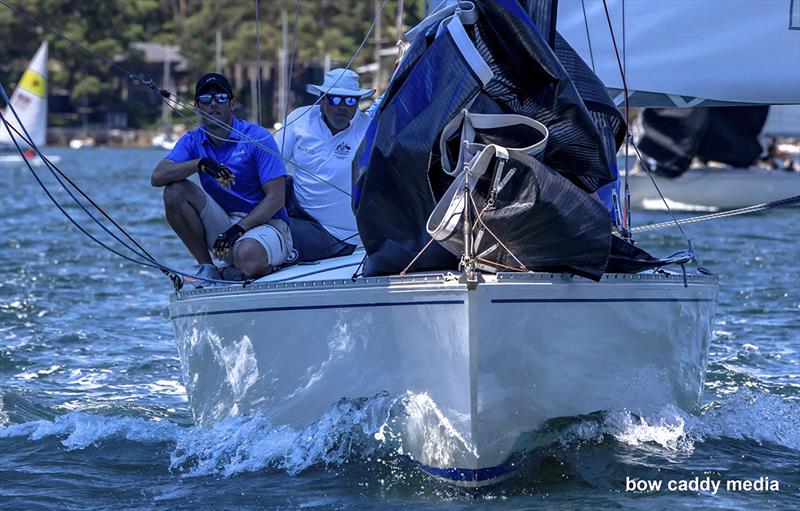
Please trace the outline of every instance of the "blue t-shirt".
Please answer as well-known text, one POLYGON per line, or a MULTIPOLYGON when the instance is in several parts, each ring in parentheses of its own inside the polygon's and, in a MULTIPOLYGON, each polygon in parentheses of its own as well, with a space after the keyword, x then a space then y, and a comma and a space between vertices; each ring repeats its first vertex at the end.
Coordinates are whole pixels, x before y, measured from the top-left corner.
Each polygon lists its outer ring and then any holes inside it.
MULTIPOLYGON (((184 134, 166 158, 176 162, 183 162, 204 157, 226 165, 235 176, 235 182, 229 189, 225 189, 212 177, 202 172, 198 172, 201 184, 205 191, 228 213, 239 212, 248 213, 265 198, 262 184, 287 174, 277 146, 271 133, 261 126, 242 120, 234 118, 232 122, 233 129, 227 137, 228 141, 217 147, 203 128, 194 129, 184 134), (274 152, 265 151, 260 145, 274 152), (258 146, 250 141, 257 141, 258 146)), ((288 222, 288 214, 283 206, 273 217, 288 222)))

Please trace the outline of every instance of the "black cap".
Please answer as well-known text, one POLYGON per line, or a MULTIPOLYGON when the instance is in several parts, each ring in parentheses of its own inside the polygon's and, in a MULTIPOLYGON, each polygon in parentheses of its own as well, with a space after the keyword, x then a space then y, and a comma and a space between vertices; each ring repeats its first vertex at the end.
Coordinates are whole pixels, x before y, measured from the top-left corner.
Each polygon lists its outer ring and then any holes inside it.
POLYGON ((200 78, 196 83, 195 92, 195 98, 201 94, 207 89, 211 87, 216 87, 233 96, 231 85, 226 77, 217 73, 208 73, 200 78))

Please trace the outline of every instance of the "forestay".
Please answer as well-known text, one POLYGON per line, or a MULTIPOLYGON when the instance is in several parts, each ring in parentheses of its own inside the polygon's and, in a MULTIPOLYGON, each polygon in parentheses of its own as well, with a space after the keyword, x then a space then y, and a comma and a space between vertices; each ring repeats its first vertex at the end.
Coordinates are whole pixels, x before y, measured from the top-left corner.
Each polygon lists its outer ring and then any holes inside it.
POLYGON ((800 2, 789 0, 698 0, 675 2, 659 0, 607 0, 603 1, 559 0, 558 31, 610 89, 617 105, 624 103, 623 84, 605 9, 606 3, 618 50, 624 67, 630 106, 711 106, 719 104, 800 104, 800 2))

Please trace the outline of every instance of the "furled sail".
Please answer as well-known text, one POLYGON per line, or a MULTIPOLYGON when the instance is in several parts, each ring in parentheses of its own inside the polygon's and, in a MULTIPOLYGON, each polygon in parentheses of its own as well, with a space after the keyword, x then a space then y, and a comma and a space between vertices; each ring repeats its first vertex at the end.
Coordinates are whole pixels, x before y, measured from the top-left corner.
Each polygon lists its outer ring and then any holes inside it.
POLYGON ((622 80, 614 47, 615 39, 624 69, 631 106, 682 107, 748 104, 800 104, 800 2, 793 0, 697 0, 676 2, 659 0, 608 0, 602 1, 559 0, 557 30, 611 90, 616 104, 624 103, 622 80), (612 40, 604 3, 607 7, 614 36, 612 40))
MULTIPOLYGON (((11 97, 10 102, 33 141, 37 145, 43 145, 46 141, 47 117, 47 73, 48 43, 43 41, 16 87, 11 97)), ((0 125, 0 147, 14 147, 10 134, 4 125, 0 125)), ((7 107, 3 115, 9 123, 21 133, 23 132, 17 121, 7 107)), ((22 149, 27 149, 24 143, 21 143, 22 149)), ((19 139, 15 132, 14 137, 19 139)))
POLYGON ((353 165, 356 179, 354 202, 360 235, 368 255, 364 268, 366 275, 396 273, 411 265, 410 270, 457 269, 463 234, 459 216, 467 206, 457 196, 460 179, 467 179, 466 166, 485 165, 483 173, 470 183, 476 205, 483 211, 485 224, 471 233, 477 239, 477 251, 497 268, 522 266, 531 270, 566 271, 597 279, 605 271, 626 271, 659 265, 652 257, 611 234, 611 214, 595 194, 615 181, 614 155, 626 126, 602 84, 562 37, 554 37, 552 49, 516 0, 481 0, 442 7, 409 34, 411 44, 392 80, 353 165), (529 123, 486 122, 486 115, 496 120, 507 117, 531 119, 529 123), (546 142, 534 156, 514 148, 538 147, 545 132, 546 142), (497 156, 509 153, 507 166, 499 171, 497 156), (465 142, 486 149, 464 152, 465 142), (519 128, 541 125, 543 130, 519 128))

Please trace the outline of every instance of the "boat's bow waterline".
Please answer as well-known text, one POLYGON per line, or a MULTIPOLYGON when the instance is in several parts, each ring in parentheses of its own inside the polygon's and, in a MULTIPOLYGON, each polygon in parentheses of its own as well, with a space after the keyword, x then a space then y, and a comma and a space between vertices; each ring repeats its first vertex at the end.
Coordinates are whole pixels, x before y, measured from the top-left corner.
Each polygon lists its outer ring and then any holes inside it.
POLYGON ((361 259, 359 253, 309 266, 301 266, 273 275, 248 288, 230 287, 176 293, 170 306, 191 407, 198 423, 207 424, 232 415, 261 412, 276 424, 301 428, 319 419, 338 399, 369 397, 384 391, 396 396, 414 396, 391 427, 403 440, 404 450, 430 472, 462 484, 479 485, 495 481, 511 468, 508 463, 519 437, 550 418, 623 408, 639 413, 654 411, 669 403, 689 409, 697 404, 702 388, 717 290, 716 277, 657 274, 608 274, 598 283, 564 274, 537 273, 488 275, 472 290, 457 275, 445 273, 392 277, 349 279, 361 259))

